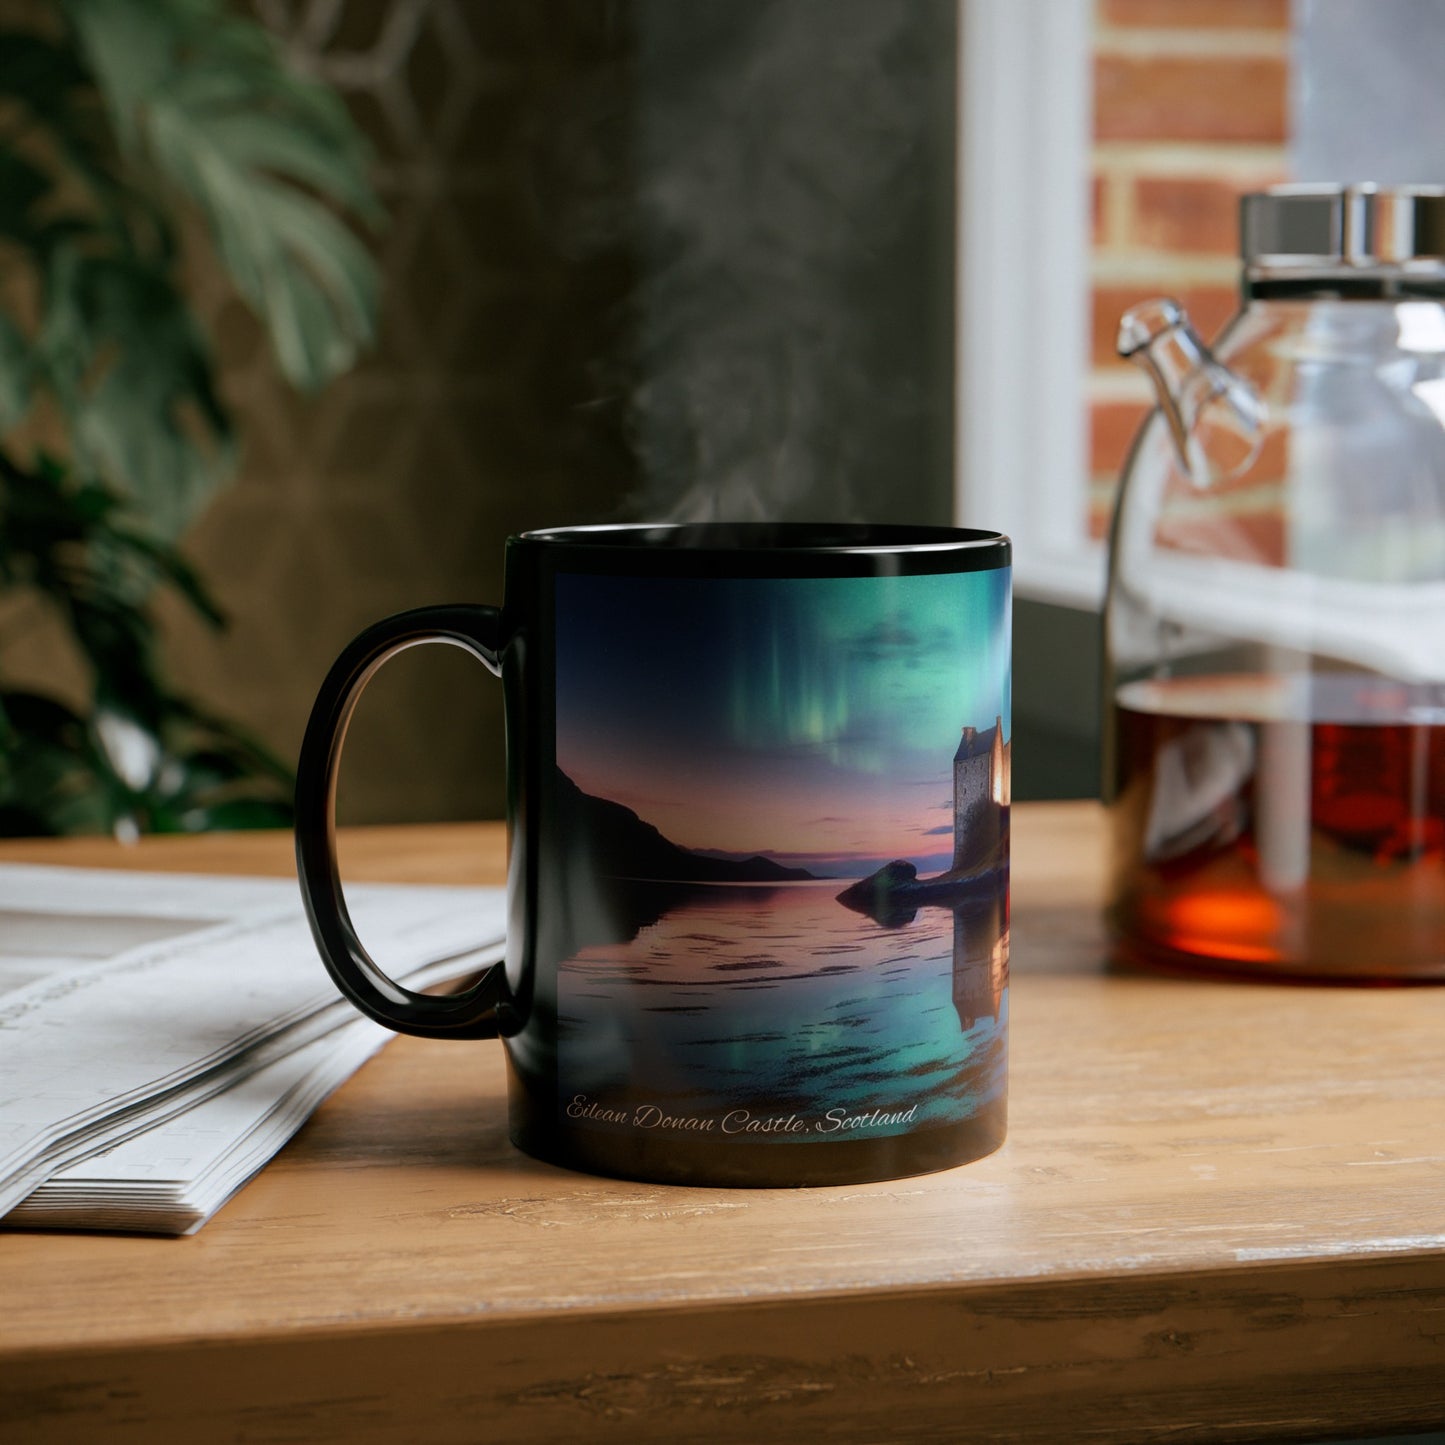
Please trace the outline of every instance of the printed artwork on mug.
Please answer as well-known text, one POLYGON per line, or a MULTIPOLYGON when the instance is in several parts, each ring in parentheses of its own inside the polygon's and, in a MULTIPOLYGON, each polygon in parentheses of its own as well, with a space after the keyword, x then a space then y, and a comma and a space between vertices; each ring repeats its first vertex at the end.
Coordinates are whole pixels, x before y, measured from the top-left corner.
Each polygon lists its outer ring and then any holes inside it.
POLYGON ((1008 569, 925 576, 722 580, 564 575, 557 580, 556 743, 558 825, 569 842, 568 922, 558 962, 559 1107, 572 1127, 644 1128, 801 1141, 879 1137, 959 1123, 1002 1108, 1006 1071, 1010 758, 1008 569))

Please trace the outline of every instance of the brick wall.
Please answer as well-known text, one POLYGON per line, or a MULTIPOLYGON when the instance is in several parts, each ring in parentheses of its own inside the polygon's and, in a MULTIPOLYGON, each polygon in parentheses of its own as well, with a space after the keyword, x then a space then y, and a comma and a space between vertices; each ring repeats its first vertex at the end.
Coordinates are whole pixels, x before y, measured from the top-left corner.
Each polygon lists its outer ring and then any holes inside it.
POLYGON ((1087 395, 1090 411, 1090 531, 1104 535, 1120 467, 1151 398, 1144 376, 1114 354, 1118 317, 1135 301, 1159 294, 1173 294, 1187 307, 1203 336, 1212 336, 1237 307, 1237 205, 1239 194, 1285 180, 1289 71, 1289 0, 1096 0, 1093 180, 1092 349, 1087 395))

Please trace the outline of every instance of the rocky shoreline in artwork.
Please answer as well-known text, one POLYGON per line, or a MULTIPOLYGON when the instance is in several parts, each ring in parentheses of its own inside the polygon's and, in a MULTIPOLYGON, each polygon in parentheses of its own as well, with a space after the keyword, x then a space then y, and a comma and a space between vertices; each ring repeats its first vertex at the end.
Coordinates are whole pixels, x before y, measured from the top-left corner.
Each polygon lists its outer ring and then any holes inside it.
POLYGON ((994 899, 1007 874, 1007 832, 1005 827, 1000 847, 990 860, 967 870, 952 870, 927 878, 920 878, 915 864, 897 858, 837 894, 837 901, 849 908, 869 916, 885 926, 896 927, 911 921, 921 907, 941 907, 955 910, 994 899))

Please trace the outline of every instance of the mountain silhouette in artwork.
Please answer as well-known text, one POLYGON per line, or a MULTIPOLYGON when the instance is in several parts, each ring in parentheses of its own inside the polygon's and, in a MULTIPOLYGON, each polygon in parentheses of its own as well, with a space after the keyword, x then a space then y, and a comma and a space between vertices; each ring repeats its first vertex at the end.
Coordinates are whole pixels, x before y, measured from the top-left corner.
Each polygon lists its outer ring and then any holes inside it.
POLYGON ((569 840, 567 845, 589 854, 598 876, 691 883, 776 883, 812 880, 817 876, 804 869, 787 867, 760 855, 745 859, 721 858, 688 850, 672 842, 624 805, 583 792, 561 768, 555 774, 558 835, 569 840))

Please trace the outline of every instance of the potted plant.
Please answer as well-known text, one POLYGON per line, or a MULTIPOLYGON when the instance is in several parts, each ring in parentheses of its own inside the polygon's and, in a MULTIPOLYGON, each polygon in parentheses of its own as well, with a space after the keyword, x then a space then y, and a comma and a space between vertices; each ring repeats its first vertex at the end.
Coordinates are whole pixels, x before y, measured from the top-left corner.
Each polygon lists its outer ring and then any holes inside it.
POLYGON ((340 99, 321 83, 292 72, 268 31, 217 0, 52 0, 0 32, 0 601, 23 589, 58 615, 89 679, 84 702, 7 683, 4 633, 0 630, 0 833, 179 830, 285 823, 290 816, 290 770, 245 732, 178 693, 165 677, 152 610, 157 592, 170 589, 216 626, 222 616, 176 545, 184 529, 233 470, 237 446, 206 338, 181 287, 182 238, 205 237, 239 295, 263 324, 279 368, 296 388, 317 389, 351 366, 373 335, 377 305, 377 268, 352 225, 379 219, 364 146, 340 99))

